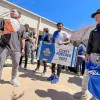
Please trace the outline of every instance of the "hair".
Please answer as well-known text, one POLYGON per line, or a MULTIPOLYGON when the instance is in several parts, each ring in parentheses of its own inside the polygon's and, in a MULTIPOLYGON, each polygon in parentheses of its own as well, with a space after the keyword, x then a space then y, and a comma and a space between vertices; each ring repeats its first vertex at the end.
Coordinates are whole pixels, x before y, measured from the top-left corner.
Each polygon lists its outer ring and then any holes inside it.
POLYGON ((21 12, 17 9, 15 8, 13 8, 10 10, 15 9, 16 9, 19 15, 21 16, 21 12))
POLYGON ((47 28, 42 29, 47 33, 49 33, 49 29, 47 28))
POLYGON ((63 23, 62 22, 58 22, 57 25, 58 27, 58 25, 62 25, 63 27, 63 23))
POLYGON ((23 25, 29 27, 29 24, 28 24, 23 25))

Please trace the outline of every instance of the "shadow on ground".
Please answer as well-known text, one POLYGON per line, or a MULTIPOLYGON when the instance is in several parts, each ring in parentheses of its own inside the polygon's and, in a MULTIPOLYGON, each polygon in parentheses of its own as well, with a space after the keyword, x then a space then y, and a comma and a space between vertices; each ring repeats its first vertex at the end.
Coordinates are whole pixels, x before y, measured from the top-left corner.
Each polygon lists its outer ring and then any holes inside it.
POLYGON ((23 74, 20 74, 19 77, 27 78, 26 77, 31 78, 31 80, 35 80, 36 82, 36 80, 43 81, 47 81, 47 77, 42 77, 40 72, 39 74, 38 72, 36 73, 31 70, 27 70, 25 71, 22 67, 21 69, 20 67, 19 72, 23 72, 23 74), (37 75, 38 74, 40 75, 37 75))
POLYGON ((79 77, 74 77, 76 76, 72 77, 69 77, 68 81, 69 83, 73 83, 77 85, 78 86, 82 87, 82 79, 79 77))
POLYGON ((11 100, 18 100, 24 96, 24 92, 19 95, 18 95, 13 91, 11 96, 11 100))
POLYGON ((0 80, 0 84, 10 84, 10 82, 8 81, 0 80))
POLYGON ((73 95, 70 94, 65 92, 60 92, 53 89, 48 89, 47 91, 41 90, 36 90, 35 92, 39 97, 44 98, 51 98, 51 100, 75 100, 73 96, 73 95))
POLYGON ((4 63, 4 67, 12 67, 12 64, 10 64, 6 63, 5 65, 4 63))

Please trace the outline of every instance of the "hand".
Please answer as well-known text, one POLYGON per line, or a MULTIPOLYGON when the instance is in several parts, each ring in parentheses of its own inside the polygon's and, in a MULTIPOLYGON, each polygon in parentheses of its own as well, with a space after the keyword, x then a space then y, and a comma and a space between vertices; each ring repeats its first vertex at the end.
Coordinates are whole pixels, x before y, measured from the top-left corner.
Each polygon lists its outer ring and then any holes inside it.
POLYGON ((30 36, 26 35, 27 38, 30 36))
POLYGON ((15 32, 8 30, 5 26, 4 29, 3 33, 6 34, 10 34, 15 32))
POLYGON ((3 31, 0 30, 0 36, 4 35, 3 31))
POLYGON ((85 61, 89 61, 90 60, 90 56, 91 55, 87 54, 85 60, 85 61))
POLYGON ((59 43, 58 41, 58 45, 62 45, 64 43, 60 41, 59 43))
POLYGON ((24 56, 25 52, 25 50, 23 48, 21 51, 21 55, 24 56))

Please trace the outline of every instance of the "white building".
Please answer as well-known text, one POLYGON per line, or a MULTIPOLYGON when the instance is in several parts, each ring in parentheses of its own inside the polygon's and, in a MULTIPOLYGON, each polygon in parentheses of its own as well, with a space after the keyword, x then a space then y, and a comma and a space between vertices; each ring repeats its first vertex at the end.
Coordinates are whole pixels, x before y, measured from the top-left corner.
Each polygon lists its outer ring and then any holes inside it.
MULTIPOLYGON (((20 12, 21 10, 22 16, 20 20, 21 24, 23 24, 23 25, 27 23, 28 25, 29 23, 30 28, 31 28, 38 34, 36 35, 41 34, 42 34, 42 31, 44 27, 45 27, 49 28, 50 34, 54 34, 53 33, 56 29, 56 23, 51 21, 47 19, 32 12, 18 6, 5 0, 1 0, 0 3, 0 17, 9 17, 9 13, 8 13, 10 9, 15 8, 19 10, 20 12)), ((73 31, 65 27, 64 26, 63 31, 65 31, 69 33, 73 33, 73 31)))

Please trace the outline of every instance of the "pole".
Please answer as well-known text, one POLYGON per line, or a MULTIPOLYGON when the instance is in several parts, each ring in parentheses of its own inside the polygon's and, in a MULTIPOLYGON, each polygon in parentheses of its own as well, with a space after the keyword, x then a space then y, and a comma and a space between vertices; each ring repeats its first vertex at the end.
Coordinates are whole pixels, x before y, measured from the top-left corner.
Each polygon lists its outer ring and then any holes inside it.
POLYGON ((39 35, 39 31, 41 22, 41 18, 40 17, 37 25, 37 40, 36 44, 37 42, 37 46, 38 48, 38 43, 39 35))

